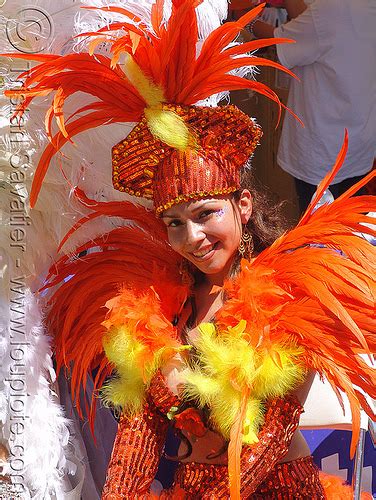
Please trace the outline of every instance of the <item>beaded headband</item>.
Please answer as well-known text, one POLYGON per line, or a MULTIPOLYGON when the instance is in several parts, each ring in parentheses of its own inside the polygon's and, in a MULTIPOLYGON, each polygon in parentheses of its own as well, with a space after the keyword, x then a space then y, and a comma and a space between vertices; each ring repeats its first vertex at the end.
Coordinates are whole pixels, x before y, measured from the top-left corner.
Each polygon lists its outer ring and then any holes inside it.
POLYGON ((149 129, 145 117, 125 139, 112 148, 113 182, 115 189, 126 192, 132 195, 154 200, 154 210, 157 214, 177 203, 209 196, 231 193, 239 188, 240 169, 251 155, 257 145, 262 134, 260 127, 250 118, 233 105, 215 108, 164 104, 162 109, 172 111, 181 117, 191 132, 192 145, 182 152, 169 146, 153 136, 149 129))

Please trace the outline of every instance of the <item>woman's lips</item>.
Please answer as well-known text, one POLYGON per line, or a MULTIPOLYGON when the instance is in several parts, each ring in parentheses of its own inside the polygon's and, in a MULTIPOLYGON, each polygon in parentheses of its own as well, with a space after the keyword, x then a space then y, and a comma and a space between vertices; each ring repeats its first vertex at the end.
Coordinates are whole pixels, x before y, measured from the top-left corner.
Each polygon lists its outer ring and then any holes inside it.
POLYGON ((217 243, 214 243, 216 244, 210 246, 205 249, 203 249, 198 252, 196 252, 192 253, 193 257, 198 260, 201 260, 199 261, 210 259, 216 249, 217 245, 217 243))

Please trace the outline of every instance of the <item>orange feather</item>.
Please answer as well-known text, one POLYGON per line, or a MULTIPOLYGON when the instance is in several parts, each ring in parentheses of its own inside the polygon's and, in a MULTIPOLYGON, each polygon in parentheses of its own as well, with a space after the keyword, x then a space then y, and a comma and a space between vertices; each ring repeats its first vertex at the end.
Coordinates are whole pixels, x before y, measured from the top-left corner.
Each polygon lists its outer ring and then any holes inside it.
POLYGON ((340 389, 344 391, 349 399, 353 420, 353 433, 351 449, 353 455, 359 431, 361 407, 373 419, 374 414, 357 388, 361 389, 372 398, 376 398, 376 382, 375 369, 367 365, 358 354, 368 354, 371 360, 376 350, 376 316, 375 312, 376 282, 375 278, 376 262, 376 248, 354 232, 375 235, 375 229, 363 224, 375 225, 375 218, 366 214, 374 209, 374 197, 364 196, 349 199, 347 193, 328 206, 321 206, 314 213, 312 209, 333 178, 344 158, 347 143, 346 138, 337 163, 318 188, 318 194, 298 225, 257 256, 253 263, 243 262, 240 275, 233 281, 226 283, 225 288, 229 298, 216 317, 220 329, 235 325, 243 318, 252 328, 248 340, 255 346, 267 344, 263 334, 267 326, 271 343, 296 344, 304 348, 304 364, 327 378, 336 392, 340 389))
MULTIPOLYGON (((155 240, 141 228, 129 227, 122 227, 79 247, 77 253, 90 252, 77 260, 66 254, 52 266, 44 290, 60 286, 51 294, 47 322, 54 339, 54 346, 58 371, 64 366, 71 374, 72 396, 76 401, 79 412, 83 411, 78 397, 80 387, 85 385, 86 379, 97 368, 96 390, 111 372, 113 367, 105 360, 102 341, 105 330, 103 324, 107 311, 105 304, 118 294, 120 285, 125 284, 127 288, 134 291, 146 289, 152 284, 157 293, 166 298, 162 305, 162 311, 171 321, 178 312, 187 295, 186 287, 180 284, 181 277, 178 271, 178 257, 163 241, 155 240)), ((94 407, 92 406, 92 420, 94 417, 94 407)), ((85 406, 89 409, 89 402, 85 402, 85 406)))
POLYGON ((241 500, 240 493, 240 459, 242 446, 243 428, 246 411, 250 393, 250 389, 248 388, 244 390, 241 396, 241 402, 239 410, 230 432, 230 440, 228 448, 228 468, 230 488, 230 496, 231 500, 241 500))

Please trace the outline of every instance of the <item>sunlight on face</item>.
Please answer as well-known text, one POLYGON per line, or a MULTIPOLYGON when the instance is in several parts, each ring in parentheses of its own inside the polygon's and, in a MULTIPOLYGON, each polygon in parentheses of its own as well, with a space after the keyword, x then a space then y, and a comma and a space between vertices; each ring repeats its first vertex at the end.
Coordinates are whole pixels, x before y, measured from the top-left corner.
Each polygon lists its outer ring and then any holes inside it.
POLYGON ((241 206, 229 197, 216 197, 179 204, 163 212, 162 219, 167 227, 169 243, 174 250, 192 263, 202 272, 207 275, 210 281, 221 282, 228 273, 240 242, 244 214, 241 206))

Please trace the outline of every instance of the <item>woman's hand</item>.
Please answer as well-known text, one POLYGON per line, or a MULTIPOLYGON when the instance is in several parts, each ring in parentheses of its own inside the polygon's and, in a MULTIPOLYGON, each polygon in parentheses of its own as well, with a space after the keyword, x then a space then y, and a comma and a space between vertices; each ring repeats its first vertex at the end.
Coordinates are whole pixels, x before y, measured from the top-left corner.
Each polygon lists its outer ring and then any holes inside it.
MULTIPOLYGON (((227 444, 221 435, 209 429, 204 435, 200 437, 186 431, 182 432, 190 442, 192 449, 191 455, 180 461, 187 462, 206 463, 223 465, 227 464, 227 444)), ((185 456, 187 449, 187 445, 182 441, 178 454, 180 456, 185 456)))

